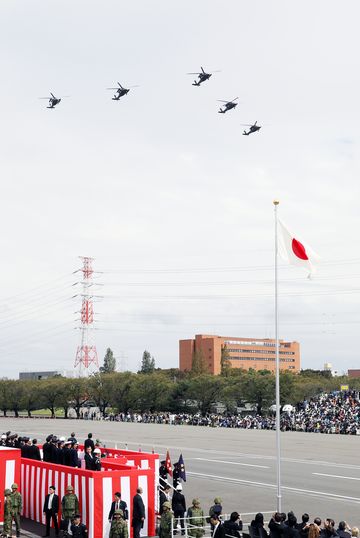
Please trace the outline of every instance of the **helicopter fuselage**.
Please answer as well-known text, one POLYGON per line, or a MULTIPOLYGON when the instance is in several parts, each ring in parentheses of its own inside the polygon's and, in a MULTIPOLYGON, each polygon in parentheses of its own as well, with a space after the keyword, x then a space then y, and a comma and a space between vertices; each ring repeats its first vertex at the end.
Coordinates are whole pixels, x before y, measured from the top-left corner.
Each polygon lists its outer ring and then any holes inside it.
POLYGON ((61 98, 57 99, 58 98, 51 98, 49 101, 49 106, 46 108, 52 109, 58 104, 61 102, 61 98))

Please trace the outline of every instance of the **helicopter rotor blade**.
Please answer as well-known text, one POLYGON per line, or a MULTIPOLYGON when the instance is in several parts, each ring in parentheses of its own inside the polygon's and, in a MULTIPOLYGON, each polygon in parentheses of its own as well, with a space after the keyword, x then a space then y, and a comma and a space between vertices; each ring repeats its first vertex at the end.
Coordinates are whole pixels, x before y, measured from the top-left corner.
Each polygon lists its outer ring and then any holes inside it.
POLYGON ((239 99, 239 97, 234 98, 232 101, 229 102, 233 102, 239 99))
POLYGON ((216 100, 219 102, 228 103, 232 101, 222 100, 216 100))
POLYGON ((47 100, 51 99, 50 95, 49 97, 40 97, 37 99, 47 99, 47 100))
POLYGON ((185 73, 188 75, 199 75, 203 73, 195 72, 191 72, 189 73, 185 73))
POLYGON ((132 85, 134 86, 129 86, 130 89, 133 88, 141 87, 138 85, 132 85))

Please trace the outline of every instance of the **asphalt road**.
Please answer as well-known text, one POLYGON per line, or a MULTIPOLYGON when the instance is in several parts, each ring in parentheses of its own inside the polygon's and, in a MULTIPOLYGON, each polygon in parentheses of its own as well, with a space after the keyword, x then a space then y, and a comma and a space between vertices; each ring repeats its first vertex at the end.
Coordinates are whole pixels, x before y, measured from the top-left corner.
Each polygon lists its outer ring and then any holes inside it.
MULTIPOLYGON (((116 446, 136 450, 141 446, 144 451, 153 449, 163 455, 168 447, 173 464, 182 452, 184 458, 188 479, 183 489, 188 505, 195 496, 200 498, 204 509, 208 510, 215 496, 221 496, 225 513, 237 510, 243 514, 261 511, 274 511, 276 506, 275 432, 268 431, 124 423, 92 421, 0 418, 0 432, 10 430, 36 437, 41 443, 49 433, 68 436, 74 430, 79 441, 83 441, 89 431, 108 446, 116 446)), ((300 519, 302 512, 308 512, 311 517, 332 517, 337 521, 344 519, 351 525, 360 526, 360 463, 359 459, 360 438, 355 436, 327 435, 287 432, 281 434, 282 450, 282 491, 283 511, 293 510, 300 519)), ((250 516, 243 516, 246 522, 250 516)))

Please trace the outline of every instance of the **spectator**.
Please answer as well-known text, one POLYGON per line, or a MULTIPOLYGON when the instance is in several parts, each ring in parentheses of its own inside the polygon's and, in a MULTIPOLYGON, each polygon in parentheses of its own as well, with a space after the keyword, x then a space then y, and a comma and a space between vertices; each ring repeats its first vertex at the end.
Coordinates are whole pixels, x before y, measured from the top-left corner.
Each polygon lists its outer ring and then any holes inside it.
POLYGON ((283 531, 283 537, 286 538, 299 538, 299 533, 296 527, 297 523, 297 521, 296 517, 293 512, 289 512, 288 514, 288 518, 284 526, 283 531))
POLYGON ((333 519, 329 518, 325 520, 323 530, 322 528, 321 534, 321 538, 331 538, 338 535, 337 534, 335 528, 335 523, 333 519))
POLYGON ((283 534, 284 524, 282 514, 278 512, 276 512, 270 520, 269 522, 270 538, 281 538, 283 534))
POLYGON ((250 533, 252 536, 252 538, 266 538, 268 535, 265 529, 264 528, 264 517, 262 513, 257 513, 255 517, 251 522, 250 527, 250 533))
POLYGON ((296 527, 299 533, 300 537, 301 538, 306 538, 308 537, 309 527, 309 514, 305 513, 302 516, 302 522, 297 524, 296 527))
POLYGON ((235 538, 241 538, 241 534, 240 534, 243 528, 243 524, 242 523, 240 514, 237 512, 232 512, 230 516, 230 519, 224 522, 223 527, 224 525, 225 534, 228 536, 232 536, 235 538))
POLYGON ((319 538, 320 534, 320 527, 315 523, 311 523, 309 526, 308 538, 319 538))
POLYGON ((336 530, 337 535, 341 538, 351 538, 351 530, 350 528, 345 521, 340 521, 338 527, 337 532, 336 530))
POLYGON ((93 452, 95 448, 94 441, 92 439, 92 433, 89 433, 87 438, 84 443, 84 447, 85 451, 89 446, 91 447, 91 451, 93 452))

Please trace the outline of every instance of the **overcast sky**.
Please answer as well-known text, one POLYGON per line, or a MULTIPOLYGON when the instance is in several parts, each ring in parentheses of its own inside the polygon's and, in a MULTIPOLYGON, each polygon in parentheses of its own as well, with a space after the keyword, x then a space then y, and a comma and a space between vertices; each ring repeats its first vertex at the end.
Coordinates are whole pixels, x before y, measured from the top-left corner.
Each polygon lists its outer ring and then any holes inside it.
POLYGON ((178 340, 202 333, 260 338, 274 336, 273 307, 273 198, 280 198, 279 215, 298 236, 306 240, 322 259, 316 278, 309 282, 301 269, 283 266, 280 272, 280 337, 301 343, 302 367, 320 368, 328 361, 339 371, 360 367, 357 343, 360 323, 359 112, 360 79, 359 58, 359 2, 264 0, 135 0, 75 1, 2 0, 0 8, 0 103, 1 251, 0 330, 1 376, 16 377, 21 370, 72 369, 79 338, 78 324, 79 288, 71 285, 79 280, 80 255, 95 257, 98 287, 96 344, 101 362, 107 347, 113 348, 119 368, 137 370, 144 349, 150 350, 160 368, 178 365, 178 340), (105 89, 119 81, 125 86, 140 85, 118 102, 111 100, 112 93, 105 89), (187 73, 201 69, 222 70, 198 88, 187 73), (220 99, 240 98, 238 107, 224 115, 217 114, 220 99), (50 111, 43 99, 51 90, 56 96, 71 95, 50 111), (244 138, 242 124, 256 121, 264 127, 260 132, 244 138))

